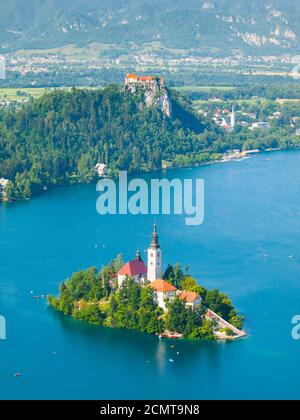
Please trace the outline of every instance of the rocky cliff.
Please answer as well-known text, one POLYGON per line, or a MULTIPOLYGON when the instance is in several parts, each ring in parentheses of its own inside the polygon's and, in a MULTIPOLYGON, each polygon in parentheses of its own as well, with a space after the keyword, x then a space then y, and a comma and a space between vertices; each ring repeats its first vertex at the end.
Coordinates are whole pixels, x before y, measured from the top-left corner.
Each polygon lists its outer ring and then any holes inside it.
POLYGON ((149 107, 154 106, 161 110, 164 114, 171 118, 172 114, 172 110, 171 101, 168 90, 165 85, 164 79, 162 78, 148 76, 146 77, 141 77, 134 75, 127 75, 125 82, 125 89, 131 93, 135 95, 142 94, 143 98, 143 103, 149 107))

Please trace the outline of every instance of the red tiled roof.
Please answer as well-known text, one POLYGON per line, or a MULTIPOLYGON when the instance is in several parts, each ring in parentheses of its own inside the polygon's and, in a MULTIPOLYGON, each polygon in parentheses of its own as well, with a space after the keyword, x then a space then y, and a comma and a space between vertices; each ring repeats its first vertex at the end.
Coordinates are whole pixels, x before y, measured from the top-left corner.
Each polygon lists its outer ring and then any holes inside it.
POLYGON ((153 77, 149 76, 140 76, 139 79, 141 81, 152 81, 153 79, 153 77))
POLYGON ((176 291, 177 289, 172 285, 166 281, 161 279, 158 279, 152 282, 151 282, 149 286, 159 292, 167 292, 176 291))
POLYGON ((147 273, 147 268, 143 261, 137 260, 132 260, 125 264, 122 268, 118 273, 118 275, 125 275, 130 276, 130 277, 147 273))
POLYGON ((127 74, 126 78, 129 79, 133 79, 139 81, 152 81, 153 79, 153 77, 151 76, 139 76, 135 74, 127 74))
POLYGON ((187 302, 194 303, 197 299, 201 298, 200 297, 197 293, 189 291, 182 291, 179 296, 180 299, 185 301, 187 302))
POLYGON ((138 79, 138 76, 134 74, 127 74, 127 78, 134 79, 138 79))

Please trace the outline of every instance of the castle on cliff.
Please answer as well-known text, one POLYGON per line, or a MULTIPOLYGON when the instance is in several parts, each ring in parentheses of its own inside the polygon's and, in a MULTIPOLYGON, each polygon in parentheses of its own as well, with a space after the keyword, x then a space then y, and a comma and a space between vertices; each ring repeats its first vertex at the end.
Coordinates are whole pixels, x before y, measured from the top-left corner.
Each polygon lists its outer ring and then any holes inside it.
POLYGON ((135 74, 127 74, 125 78, 125 89, 129 92, 133 94, 137 93, 142 89, 144 93, 144 102, 146 106, 155 106, 163 112, 167 117, 171 118, 172 114, 172 106, 170 97, 169 92, 165 85, 165 80, 163 77, 145 76, 139 76, 135 74))

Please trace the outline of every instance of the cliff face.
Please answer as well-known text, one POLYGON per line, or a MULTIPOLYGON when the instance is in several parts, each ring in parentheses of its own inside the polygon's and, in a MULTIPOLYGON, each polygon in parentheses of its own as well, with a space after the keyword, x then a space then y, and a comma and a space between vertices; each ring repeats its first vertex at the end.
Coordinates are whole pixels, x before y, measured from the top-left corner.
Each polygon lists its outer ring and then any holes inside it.
POLYGON ((127 75, 125 82, 125 89, 134 95, 142 92, 144 99, 144 104, 149 107, 154 106, 161 110, 164 114, 171 118, 172 114, 172 109, 170 96, 168 91, 162 78, 146 77, 141 77, 134 75, 127 75))

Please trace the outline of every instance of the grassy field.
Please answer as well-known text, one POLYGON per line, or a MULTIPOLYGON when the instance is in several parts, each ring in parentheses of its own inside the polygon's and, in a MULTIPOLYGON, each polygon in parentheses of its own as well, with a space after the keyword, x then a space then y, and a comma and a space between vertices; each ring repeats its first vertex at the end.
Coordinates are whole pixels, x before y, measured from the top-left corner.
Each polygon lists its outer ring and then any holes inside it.
POLYGON ((222 92, 234 91, 236 88, 232 86, 183 86, 181 87, 177 87, 173 89, 175 89, 182 92, 205 92, 224 91, 222 92))
MULTIPOLYGON (((16 88, 18 89, 12 88, 0 88, 0 101, 19 102, 23 102, 29 98, 27 97, 31 97, 36 98, 41 97, 44 93, 53 91, 57 89, 58 88, 16 88)), ((66 87, 62 87, 58 89, 66 90, 70 90, 72 88, 66 87)), ((88 88, 90 87, 79 87, 77 88, 90 89, 98 89, 94 87, 88 88)))
POLYGON ((24 101, 25 98, 26 100, 26 96, 40 97, 47 89, 43 88, 20 88, 16 89, 12 88, 0 88, 0 98, 1 100, 5 99, 9 101, 24 101))

